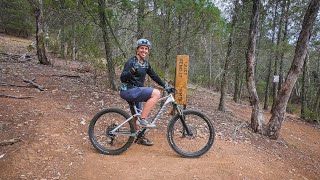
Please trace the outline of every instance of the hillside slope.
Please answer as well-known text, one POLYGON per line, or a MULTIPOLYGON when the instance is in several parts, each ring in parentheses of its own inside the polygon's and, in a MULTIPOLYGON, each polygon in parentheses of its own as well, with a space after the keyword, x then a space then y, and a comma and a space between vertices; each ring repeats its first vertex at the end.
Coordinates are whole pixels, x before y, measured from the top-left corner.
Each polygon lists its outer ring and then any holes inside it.
MULTIPOLYGON (((119 93, 106 88, 103 84, 106 76, 102 74, 94 81, 92 72, 80 73, 84 63, 76 62, 67 62, 51 57, 54 66, 47 66, 39 65, 33 53, 31 61, 23 62, 2 54, 0 58, 0 94, 13 97, 31 97, 26 99, 20 99, 0 96, 0 142, 14 139, 18 141, 10 145, 0 146, 0 179, 138 179, 284 179, 320 179, 320 129, 296 120, 293 115, 289 115, 282 128, 281 137, 278 141, 272 141, 260 135, 251 132, 248 126, 251 109, 249 105, 235 103, 229 99, 227 103, 228 112, 224 113, 216 111, 219 98, 219 94, 200 88, 189 89, 188 104, 187 108, 200 110, 208 115, 214 123, 216 130, 216 140, 212 149, 202 157, 194 159, 188 159, 177 156, 170 148, 166 139, 166 123, 170 118, 169 113, 162 119, 158 129, 149 132, 148 137, 156 143, 151 148, 135 144, 124 153, 117 156, 108 156, 99 154, 90 143, 87 132, 89 122, 96 112, 103 108, 114 107, 128 109, 126 102, 119 97, 119 93), (44 91, 31 87, 17 87, 17 85, 24 86, 29 85, 23 79, 33 80, 44 87, 44 91)), ((21 39, 0 34, 0 52, 19 56, 27 52, 26 46, 32 42, 27 39, 21 39)), ((270 117, 267 112, 264 117, 270 117)))

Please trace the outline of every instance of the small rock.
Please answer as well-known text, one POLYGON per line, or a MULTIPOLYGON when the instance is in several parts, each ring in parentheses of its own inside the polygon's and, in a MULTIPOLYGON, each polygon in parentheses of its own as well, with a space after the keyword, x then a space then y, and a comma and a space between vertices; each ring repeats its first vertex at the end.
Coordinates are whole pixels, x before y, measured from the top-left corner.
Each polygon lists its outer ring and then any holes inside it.
POLYGON ((83 118, 81 118, 81 120, 80 124, 85 125, 86 124, 86 120, 83 118))
POLYGON ((67 110, 71 110, 71 105, 68 104, 65 108, 67 110))
POLYGON ((24 175, 20 175, 19 179, 26 179, 28 178, 24 175))

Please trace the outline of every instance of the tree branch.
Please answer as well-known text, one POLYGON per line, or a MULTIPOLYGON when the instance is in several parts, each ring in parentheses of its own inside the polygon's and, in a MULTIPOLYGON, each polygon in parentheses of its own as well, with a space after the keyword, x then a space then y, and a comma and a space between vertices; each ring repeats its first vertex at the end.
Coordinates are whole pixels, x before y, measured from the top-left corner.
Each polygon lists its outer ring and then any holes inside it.
POLYGON ((32 96, 16 96, 10 95, 0 94, 0 97, 9 98, 20 99, 24 99, 35 98, 32 96))
POLYGON ((44 87, 34 82, 34 78, 33 80, 30 80, 23 78, 23 82, 29 83, 30 84, 37 88, 41 91, 44 91, 44 87))

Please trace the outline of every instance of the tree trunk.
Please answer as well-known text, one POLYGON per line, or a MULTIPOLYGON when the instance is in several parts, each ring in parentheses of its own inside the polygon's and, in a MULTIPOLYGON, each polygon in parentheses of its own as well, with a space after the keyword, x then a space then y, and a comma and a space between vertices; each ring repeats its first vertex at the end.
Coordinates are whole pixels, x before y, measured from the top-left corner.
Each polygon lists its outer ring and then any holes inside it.
POLYGON ((165 37, 166 41, 164 57, 164 70, 165 74, 164 76, 165 81, 169 79, 169 56, 171 49, 171 45, 172 41, 171 39, 172 33, 171 26, 172 26, 170 22, 171 14, 171 7, 168 7, 166 10, 166 19, 164 23, 165 24, 164 27, 166 27, 165 33, 165 37))
POLYGON ((43 4, 42 0, 38 1, 28 0, 33 9, 35 15, 36 21, 36 44, 38 60, 39 60, 40 64, 49 65, 51 64, 46 55, 45 40, 44 26, 43 11, 43 4))
MULTIPOLYGON (((206 53, 205 54, 205 59, 207 59, 208 71, 208 78, 209 76, 208 83, 208 87, 211 88, 212 74, 212 55, 211 51, 212 52, 210 47, 209 47, 210 45, 209 45, 208 45, 206 37, 201 37, 201 40, 204 47, 206 53)), ((178 55, 179 53, 180 55, 179 51, 178 49, 178 55)), ((211 45, 212 46, 213 46, 215 45, 211 45)), ((179 50, 180 48, 178 47, 179 50)), ((208 43, 210 44, 210 42, 208 43)))
POLYGON ((222 76, 221 83, 221 87, 220 92, 221 92, 219 104, 218 109, 220 111, 225 111, 225 104, 227 87, 228 77, 228 73, 231 60, 231 55, 232 49, 234 42, 233 38, 235 25, 237 21, 237 16, 239 4, 239 0, 236 0, 234 5, 235 7, 231 25, 231 30, 230 30, 228 46, 225 62, 224 69, 222 76))
POLYGON ((137 39, 143 38, 144 36, 143 24, 144 20, 145 12, 145 0, 139 0, 138 6, 139 5, 138 9, 137 20, 137 39))
POLYGON ((320 115, 320 87, 318 87, 318 89, 314 103, 313 108, 313 112, 316 112, 317 114, 318 119, 317 119, 319 123, 320 117, 319 119, 320 115))
POLYGON ((270 120, 267 126, 266 131, 266 135, 272 139, 278 139, 282 123, 285 118, 285 113, 288 101, 293 88, 302 69, 307 52, 308 42, 309 42, 312 30, 319 8, 319 4, 320 4, 319 0, 311 0, 303 20, 302 29, 299 36, 296 47, 295 52, 294 58, 289 71, 285 82, 281 88, 270 120))
POLYGON ((177 47, 177 53, 178 55, 182 55, 183 51, 182 40, 182 24, 183 26, 182 20, 182 16, 180 15, 179 14, 177 18, 178 20, 178 25, 177 29, 178 27, 178 32, 177 34, 178 38, 177 38, 179 43, 177 47))
MULTIPOLYGON (((271 70, 272 62, 272 58, 270 58, 269 61, 268 65, 268 69, 266 81, 266 85, 264 97, 264 108, 262 109, 267 110, 268 110, 269 93, 270 86, 269 88, 271 81, 271 70)), ((272 57, 272 55, 269 56, 272 57)))
POLYGON ((258 28, 259 11, 260 5, 260 0, 254 0, 253 3, 252 13, 250 27, 249 31, 249 35, 248 48, 246 54, 246 60, 247 68, 246 73, 247 87, 250 95, 252 106, 251 122, 251 126, 254 131, 259 133, 262 132, 263 124, 263 118, 261 118, 262 111, 259 106, 259 98, 256 90, 255 79, 254 69, 255 59, 256 41, 258 28))
POLYGON ((240 84, 241 80, 240 75, 240 69, 239 65, 236 65, 235 78, 235 87, 234 92, 233 99, 235 102, 239 102, 240 99, 239 95, 240 97, 240 84))
POLYGON ((317 92, 314 98, 312 98, 313 100, 310 104, 310 108, 316 115, 316 119, 315 119, 319 124, 320 122, 320 79, 319 75, 320 71, 320 49, 318 49, 319 54, 318 55, 318 60, 316 66, 316 72, 313 72, 313 74, 315 90, 317 92))
POLYGON ((105 5, 105 0, 99 0, 99 10, 100 26, 102 30, 103 34, 103 38, 105 47, 105 52, 107 63, 108 74, 109 84, 113 90, 117 90, 117 86, 116 79, 114 63, 112 57, 112 52, 111 47, 110 38, 108 34, 107 24, 106 23, 107 17, 105 11, 106 3, 105 5))
MULTIPOLYGON (((285 46, 287 43, 288 26, 289 15, 290 1, 291 0, 286 0, 286 4, 285 17, 285 22, 283 35, 282 40, 282 46, 285 46)), ((284 72, 283 67, 284 69, 284 55, 285 51, 283 49, 281 52, 280 58, 279 75, 279 80, 278 91, 279 91, 283 83, 284 78, 283 76, 284 72)))
MULTIPOLYGON (((320 69, 320 56, 318 58, 317 67, 317 78, 315 79, 315 83, 317 88, 317 92, 316 97, 314 100, 312 108, 313 112, 317 112, 319 118, 320 118, 319 114, 320 116, 320 79, 319 75, 320 69)), ((319 50, 319 55, 320 55, 320 51, 319 50)))
POLYGON ((73 26, 74 32, 73 30, 72 44, 72 60, 75 61, 76 59, 76 44, 77 46, 76 41, 76 30, 75 26, 73 26))
MULTIPOLYGON (((277 42, 277 46, 276 44, 277 49, 275 55, 274 72, 274 77, 277 76, 279 76, 279 62, 280 52, 279 54, 280 49, 281 37, 282 29, 282 25, 284 17, 285 7, 285 2, 283 1, 281 1, 281 10, 280 21, 278 27, 277 42)), ((273 101, 272 108, 271 113, 272 111, 278 94, 278 82, 273 82, 273 101)))
POLYGON ((59 2, 60 7, 59 5, 59 9, 60 8, 62 12, 62 16, 59 21, 60 25, 60 47, 59 45, 60 51, 59 49, 60 57, 63 59, 65 59, 67 55, 66 48, 67 50, 66 35, 65 29, 66 21, 66 20, 64 12, 66 9, 65 5, 65 1, 61 1, 61 0, 59 2))
POLYGON ((308 55, 307 53, 303 66, 302 82, 301 95, 301 113, 300 117, 303 119, 305 119, 305 110, 307 107, 307 97, 306 95, 308 91, 308 86, 306 81, 308 66, 308 55))
MULTIPOLYGON (((272 69, 273 55, 274 51, 273 50, 269 50, 270 52, 268 67, 268 73, 266 79, 266 87, 264 96, 264 110, 268 110, 269 94, 270 89, 270 85, 273 81, 271 80, 273 79, 271 75, 272 73, 272 69)), ((275 40, 276 24, 276 23, 278 15, 277 10, 278 6, 278 2, 277 0, 275 7, 272 28, 272 40, 271 38, 272 45, 272 47, 275 40)))

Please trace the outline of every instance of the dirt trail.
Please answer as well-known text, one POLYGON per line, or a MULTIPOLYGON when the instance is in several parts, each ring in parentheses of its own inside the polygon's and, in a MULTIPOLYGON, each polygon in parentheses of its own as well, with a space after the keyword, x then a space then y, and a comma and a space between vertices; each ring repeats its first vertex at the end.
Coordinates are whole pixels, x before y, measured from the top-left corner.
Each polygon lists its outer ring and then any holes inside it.
MULTIPOLYGON (((250 109, 249 105, 233 103, 230 99, 227 103, 228 112, 224 113, 215 111, 220 97, 215 93, 207 93, 206 97, 197 96, 200 89, 194 91, 188 99, 189 103, 188 108, 201 110, 213 119, 216 130, 216 140, 212 149, 202 157, 193 159, 182 158, 170 149, 166 139, 164 126, 149 132, 148 137, 154 141, 155 145, 151 147, 147 147, 135 144, 124 153, 117 156, 108 156, 99 154, 89 142, 87 133, 89 121, 100 108, 113 107, 127 108, 126 103, 118 97, 118 93, 105 88, 101 83, 105 81, 103 76, 98 77, 98 84, 94 83, 92 74, 69 70, 61 60, 55 59, 55 67, 38 65, 35 59, 30 62, 22 63, 11 60, 0 59, 0 81, 15 84, 23 84, 22 77, 29 79, 36 78, 36 82, 44 86, 46 90, 42 91, 33 88, 6 86, 0 86, 0 94, 34 96, 30 99, 17 99, 0 97, 0 141, 17 138, 22 140, 10 146, 0 146, 0 179, 144 179, 319 179, 320 175, 320 132, 319 128, 297 121, 295 117, 290 115, 283 125, 280 140, 272 141, 251 132, 244 122, 249 121, 250 109), (79 75, 79 78, 75 77, 57 76, 66 74, 79 75), (239 131, 235 131, 239 126, 243 127, 239 131)), ((0 50, 16 54, 24 54, 26 46, 31 40, 22 39, 0 35, 0 50)), ((81 68, 79 64, 73 63, 73 69, 81 68)), ((266 112, 265 117, 270 116, 266 112)))

